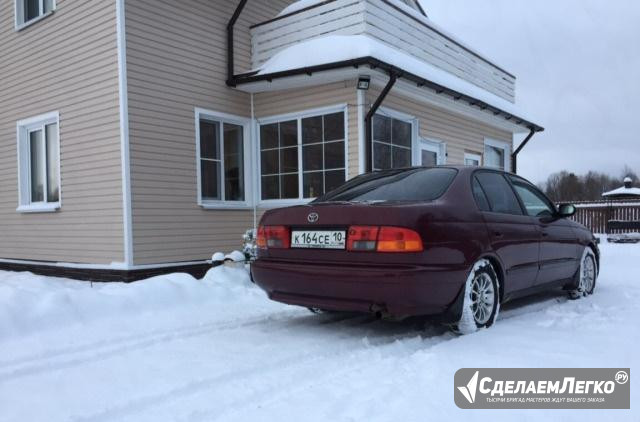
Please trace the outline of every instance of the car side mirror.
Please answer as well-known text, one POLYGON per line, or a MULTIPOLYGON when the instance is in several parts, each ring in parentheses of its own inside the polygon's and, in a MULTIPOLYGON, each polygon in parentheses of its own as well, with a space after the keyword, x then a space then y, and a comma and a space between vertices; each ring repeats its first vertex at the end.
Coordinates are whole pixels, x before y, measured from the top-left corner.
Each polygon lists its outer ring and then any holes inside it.
POLYGON ((563 218, 567 218, 573 216, 576 212, 577 210, 574 204, 563 204, 561 206, 560 204, 558 211, 558 215, 563 218))

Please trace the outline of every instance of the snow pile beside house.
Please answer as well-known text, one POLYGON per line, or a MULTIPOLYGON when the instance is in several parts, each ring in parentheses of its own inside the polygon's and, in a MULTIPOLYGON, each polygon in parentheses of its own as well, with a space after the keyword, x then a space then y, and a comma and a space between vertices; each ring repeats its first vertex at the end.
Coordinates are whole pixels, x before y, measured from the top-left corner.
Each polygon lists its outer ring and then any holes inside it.
POLYGON ((60 327, 71 324, 90 322, 97 319, 160 311, 165 312, 169 309, 187 306, 201 305, 214 307, 223 303, 242 303, 263 294, 250 281, 248 273, 245 269, 232 266, 221 266, 211 269, 202 280, 198 280, 187 274, 178 273, 160 276, 131 284, 117 283, 93 283, 40 276, 28 273, 0 272, 0 341, 15 335, 25 335, 41 330, 60 327))

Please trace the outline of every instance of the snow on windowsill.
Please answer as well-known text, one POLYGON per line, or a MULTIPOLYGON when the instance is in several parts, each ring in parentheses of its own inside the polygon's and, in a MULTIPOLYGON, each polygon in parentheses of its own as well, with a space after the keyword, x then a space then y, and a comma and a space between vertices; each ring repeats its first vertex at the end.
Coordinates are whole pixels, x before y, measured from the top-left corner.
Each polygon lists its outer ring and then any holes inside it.
POLYGON ((49 203, 45 204, 39 204, 21 205, 15 210, 20 213, 46 213, 57 212, 61 207, 60 203, 49 203))
POLYGON ((374 58, 409 72, 437 84, 451 89, 483 102, 515 116, 531 121, 516 105, 454 75, 405 53, 393 48, 382 42, 365 35, 330 35, 295 44, 277 53, 261 66, 257 71, 257 75, 263 75, 290 70, 368 57, 374 58))

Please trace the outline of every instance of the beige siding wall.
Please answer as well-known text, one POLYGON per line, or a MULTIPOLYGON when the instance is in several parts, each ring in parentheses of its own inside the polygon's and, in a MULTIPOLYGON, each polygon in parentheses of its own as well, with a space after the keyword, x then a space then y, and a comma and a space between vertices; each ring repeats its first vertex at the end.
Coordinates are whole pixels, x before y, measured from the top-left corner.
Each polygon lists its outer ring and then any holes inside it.
POLYGON ((254 99, 255 113, 257 120, 264 118, 286 114, 303 112, 309 110, 337 105, 347 105, 348 129, 347 137, 348 147, 348 177, 352 178, 358 174, 358 118, 356 81, 346 81, 307 88, 256 94, 254 99))
MULTIPOLYGON (((195 125, 194 107, 250 117, 250 95, 226 87, 226 25, 238 3, 224 0, 126 0, 126 12, 132 202, 134 264, 192 261, 208 259, 215 250, 228 250, 240 247, 242 231, 253 226, 253 211, 226 210, 222 211, 204 210, 197 205, 197 188, 195 125)), ((236 71, 246 71, 250 65, 250 25, 273 17, 288 4, 288 0, 249 0, 236 27, 236 71)))
POLYGON ((122 193, 115 1, 58 0, 55 13, 19 31, 14 30, 14 1, 4 0, 0 2, 0 258, 99 264, 124 261, 123 244, 122 193), (59 212, 42 214, 21 214, 15 211, 18 205, 18 181, 16 125, 17 121, 57 110, 60 116, 62 207, 59 212))
MULTIPOLYGON (((419 136, 423 138, 427 138, 446 143, 447 153, 447 164, 458 165, 464 164, 464 152, 471 152, 483 155, 485 138, 490 138, 495 140, 507 142, 511 147, 512 143, 512 133, 452 112, 444 110, 398 94, 392 91, 385 100, 382 106, 394 110, 408 114, 418 119, 420 131, 419 136)), ((372 88, 368 94, 368 103, 374 102, 380 92, 380 89, 372 88)))

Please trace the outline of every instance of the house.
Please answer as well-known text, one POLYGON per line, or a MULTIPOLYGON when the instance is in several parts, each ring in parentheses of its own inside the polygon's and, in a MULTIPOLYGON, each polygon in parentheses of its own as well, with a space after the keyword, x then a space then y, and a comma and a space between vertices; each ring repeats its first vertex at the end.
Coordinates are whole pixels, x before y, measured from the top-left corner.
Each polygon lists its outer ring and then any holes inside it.
POLYGON ((515 170, 518 151, 542 127, 528 119, 516 108, 516 77, 434 23, 414 0, 241 0, 233 1, 211 0, 4 0, 0 4, 0 43, 2 50, 0 105, 0 268, 99 280, 132 280, 168 271, 203 272, 213 251, 238 249, 244 230, 255 226, 264 209, 305 202, 365 171, 413 165, 468 164, 515 170), (514 133, 528 136, 514 152, 514 133))
POLYGON ((622 187, 603 193, 603 198, 610 200, 619 200, 640 199, 640 188, 633 187, 633 181, 631 177, 626 177, 623 182, 624 184, 622 187))

